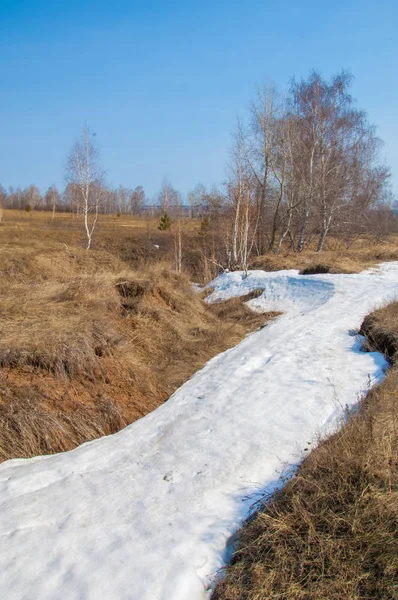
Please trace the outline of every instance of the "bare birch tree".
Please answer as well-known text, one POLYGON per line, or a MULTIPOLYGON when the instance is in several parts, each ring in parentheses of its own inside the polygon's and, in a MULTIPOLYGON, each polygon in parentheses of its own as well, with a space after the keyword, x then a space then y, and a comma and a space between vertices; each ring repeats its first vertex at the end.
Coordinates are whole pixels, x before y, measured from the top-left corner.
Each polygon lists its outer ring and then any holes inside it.
POLYGON ((7 201, 7 195, 5 190, 1 184, 0 186, 0 224, 1 224, 3 216, 3 206, 5 206, 7 201))
POLYGON ((48 188, 44 198, 45 204, 46 209, 52 211, 52 219, 54 219, 56 210, 60 202, 60 194, 54 184, 48 188))
POLYGON ((182 206, 178 206, 178 212, 175 226, 174 235, 175 262, 175 269, 177 273, 181 273, 182 269, 183 248, 182 247, 182 237, 183 227, 182 223, 183 219, 182 214, 182 206))
POLYGON ((159 205, 163 214, 167 214, 177 208, 180 204, 180 194, 171 184, 166 177, 162 183, 161 189, 159 193, 158 198, 159 205))
POLYGON ((297 171, 298 138, 295 118, 289 115, 284 114, 279 120, 278 125, 278 142, 272 160, 272 168, 277 185, 277 206, 274 213, 273 226, 270 243, 270 250, 279 253, 286 238, 291 232, 292 221, 294 213, 298 210, 302 202, 300 191, 299 179, 297 171))
POLYGON ((104 187, 103 188, 104 172, 100 164, 100 159, 99 150, 93 135, 87 125, 83 129, 81 134, 74 144, 67 158, 66 171, 66 176, 67 180, 78 192, 77 202, 84 219, 84 225, 87 241, 86 249, 90 249, 92 241, 92 237, 97 223, 100 205, 103 197, 104 187))
POLYGON ((238 266, 247 272, 248 260, 253 248, 259 220, 259 211, 253 207, 253 197, 256 190, 253 173, 247 157, 248 156, 245 133, 242 123, 238 120, 229 167, 230 179, 228 185, 228 192, 229 202, 233 212, 231 248, 227 250, 230 266, 234 268, 238 266))
POLYGON ((272 156, 275 144, 275 125, 280 115, 280 98, 275 86, 266 86, 257 90, 255 101, 251 102, 250 111, 251 122, 249 138, 246 142, 245 156, 256 183, 257 210, 258 214, 257 241, 257 250, 259 254, 264 253, 267 247, 273 246, 274 239, 266 241, 267 204, 270 182, 272 175, 272 156))

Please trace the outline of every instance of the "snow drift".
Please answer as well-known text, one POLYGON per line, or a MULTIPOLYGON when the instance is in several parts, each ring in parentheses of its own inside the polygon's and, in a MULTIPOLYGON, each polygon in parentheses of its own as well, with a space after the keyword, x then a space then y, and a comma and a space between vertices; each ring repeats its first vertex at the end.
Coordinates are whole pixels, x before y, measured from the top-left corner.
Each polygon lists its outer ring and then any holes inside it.
POLYGON ((248 276, 241 272, 226 273, 208 285, 216 290, 206 299, 210 302, 224 300, 236 296, 244 295, 256 289, 263 289, 262 295, 248 302, 250 308, 265 311, 299 311, 303 314, 314 309, 323 304, 334 295, 334 285, 332 281, 328 281, 317 278, 298 276, 296 270, 273 273, 267 273, 266 277, 263 272, 250 272, 248 276))
POLYGON ((67 453, 49 457, 10 461, 0 466, 0 528, 3 540, 0 555, 0 596, 5 598, 74 599, 194 600, 208 597, 213 575, 224 562, 226 542, 243 521, 255 496, 274 487, 284 466, 299 461, 304 447, 332 424, 345 406, 353 405, 368 382, 381 377, 386 363, 379 354, 362 352, 358 340, 349 333, 375 305, 398 294, 398 262, 356 275, 323 275, 303 277, 295 271, 273 273, 251 272, 246 279, 241 272, 225 274, 210 284, 214 289, 210 302, 246 293, 254 289, 263 288, 263 294, 249 303, 261 310, 284 310, 285 314, 235 347, 212 360, 173 395, 162 407, 115 435, 91 442, 67 453))

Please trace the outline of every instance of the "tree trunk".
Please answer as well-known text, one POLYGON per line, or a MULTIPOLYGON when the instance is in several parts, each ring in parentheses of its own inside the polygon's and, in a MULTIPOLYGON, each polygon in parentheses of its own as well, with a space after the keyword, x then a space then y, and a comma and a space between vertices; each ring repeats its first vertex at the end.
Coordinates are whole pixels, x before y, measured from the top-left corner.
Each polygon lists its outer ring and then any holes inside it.
POLYGON ((277 248, 277 252, 275 253, 279 254, 284 240, 290 230, 290 226, 292 217, 292 210, 289 210, 289 214, 286 225, 283 232, 281 232, 278 242, 277 248))
POLYGON ((250 195, 248 191, 247 195, 244 218, 245 218, 243 230, 242 249, 242 268, 245 272, 245 276, 247 277, 248 249, 248 244, 249 222, 249 217, 250 195))
POLYGON ((304 245, 305 237, 308 225, 309 212, 309 208, 307 207, 306 207, 301 227, 299 235, 299 237, 297 245, 297 252, 302 252, 304 245))
POLYGON ((175 257, 176 269, 177 273, 181 273, 182 267, 182 243, 181 224, 180 217, 178 220, 178 226, 175 238, 175 257))
POLYGON ((328 232, 329 232, 331 220, 331 216, 327 217, 329 218, 324 219, 324 222, 321 234, 319 240, 317 248, 317 253, 322 252, 328 232))
POLYGON ((264 215, 265 217, 266 194, 266 180, 267 174, 265 177, 265 186, 263 182, 261 189, 261 195, 259 203, 258 214, 258 221, 257 244, 257 249, 258 255, 264 254, 265 250, 265 237, 264 232, 265 226, 265 222, 264 215))
POLYGON ((91 243, 92 232, 90 232, 90 229, 88 223, 88 212, 86 209, 84 212, 84 224, 86 233, 87 241, 86 250, 90 249, 91 243))
POLYGON ((241 201, 239 192, 239 197, 235 209, 235 214, 233 234, 232 247, 232 257, 234 265, 232 266, 236 266, 238 259, 238 237, 239 229, 240 207, 240 203, 241 201))
POLYGON ((282 199, 281 195, 278 200, 276 208, 274 214, 272 227, 271 238, 269 244, 269 250, 271 253, 274 249, 278 225, 277 221, 278 221, 279 210, 282 199))

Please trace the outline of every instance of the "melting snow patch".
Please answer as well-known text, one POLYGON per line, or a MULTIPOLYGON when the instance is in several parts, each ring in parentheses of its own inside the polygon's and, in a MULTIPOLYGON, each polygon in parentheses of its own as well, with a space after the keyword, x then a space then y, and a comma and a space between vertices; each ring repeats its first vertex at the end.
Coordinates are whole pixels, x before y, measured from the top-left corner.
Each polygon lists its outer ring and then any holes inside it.
POLYGON ((267 311, 285 311, 294 310, 304 313, 311 311, 323 304, 333 296, 334 290, 333 281, 316 278, 305 278, 299 275, 297 270, 275 272, 251 271, 246 278, 241 272, 225 273, 213 281, 209 285, 214 291, 207 299, 208 303, 244 295, 254 290, 263 289, 263 294, 247 303, 251 308, 262 312, 267 311))

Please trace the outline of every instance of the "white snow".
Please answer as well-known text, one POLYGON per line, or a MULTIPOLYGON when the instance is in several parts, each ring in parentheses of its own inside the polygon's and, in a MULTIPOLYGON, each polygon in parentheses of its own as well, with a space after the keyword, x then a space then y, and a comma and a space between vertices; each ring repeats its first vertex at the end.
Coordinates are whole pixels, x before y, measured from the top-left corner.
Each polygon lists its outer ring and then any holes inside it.
POLYGON ((391 263, 358 275, 329 275, 299 276, 296 271, 269 273, 254 271, 245 279, 242 273, 227 273, 209 284, 215 290, 210 299, 214 301, 262 288, 265 293, 249 303, 256 308, 286 311, 280 318, 211 361, 157 410, 115 435, 88 443, 71 452, 49 457, 8 461, 0 466, 0 599, 56 600, 198 600, 208 597, 213 576, 224 561, 227 541, 243 521, 256 495, 275 486, 285 465, 298 462, 306 445, 331 426, 344 407, 357 403, 359 393, 381 376, 385 363, 380 354, 360 352, 360 341, 348 331, 358 328, 364 315, 387 299, 398 297, 398 263, 391 263))

